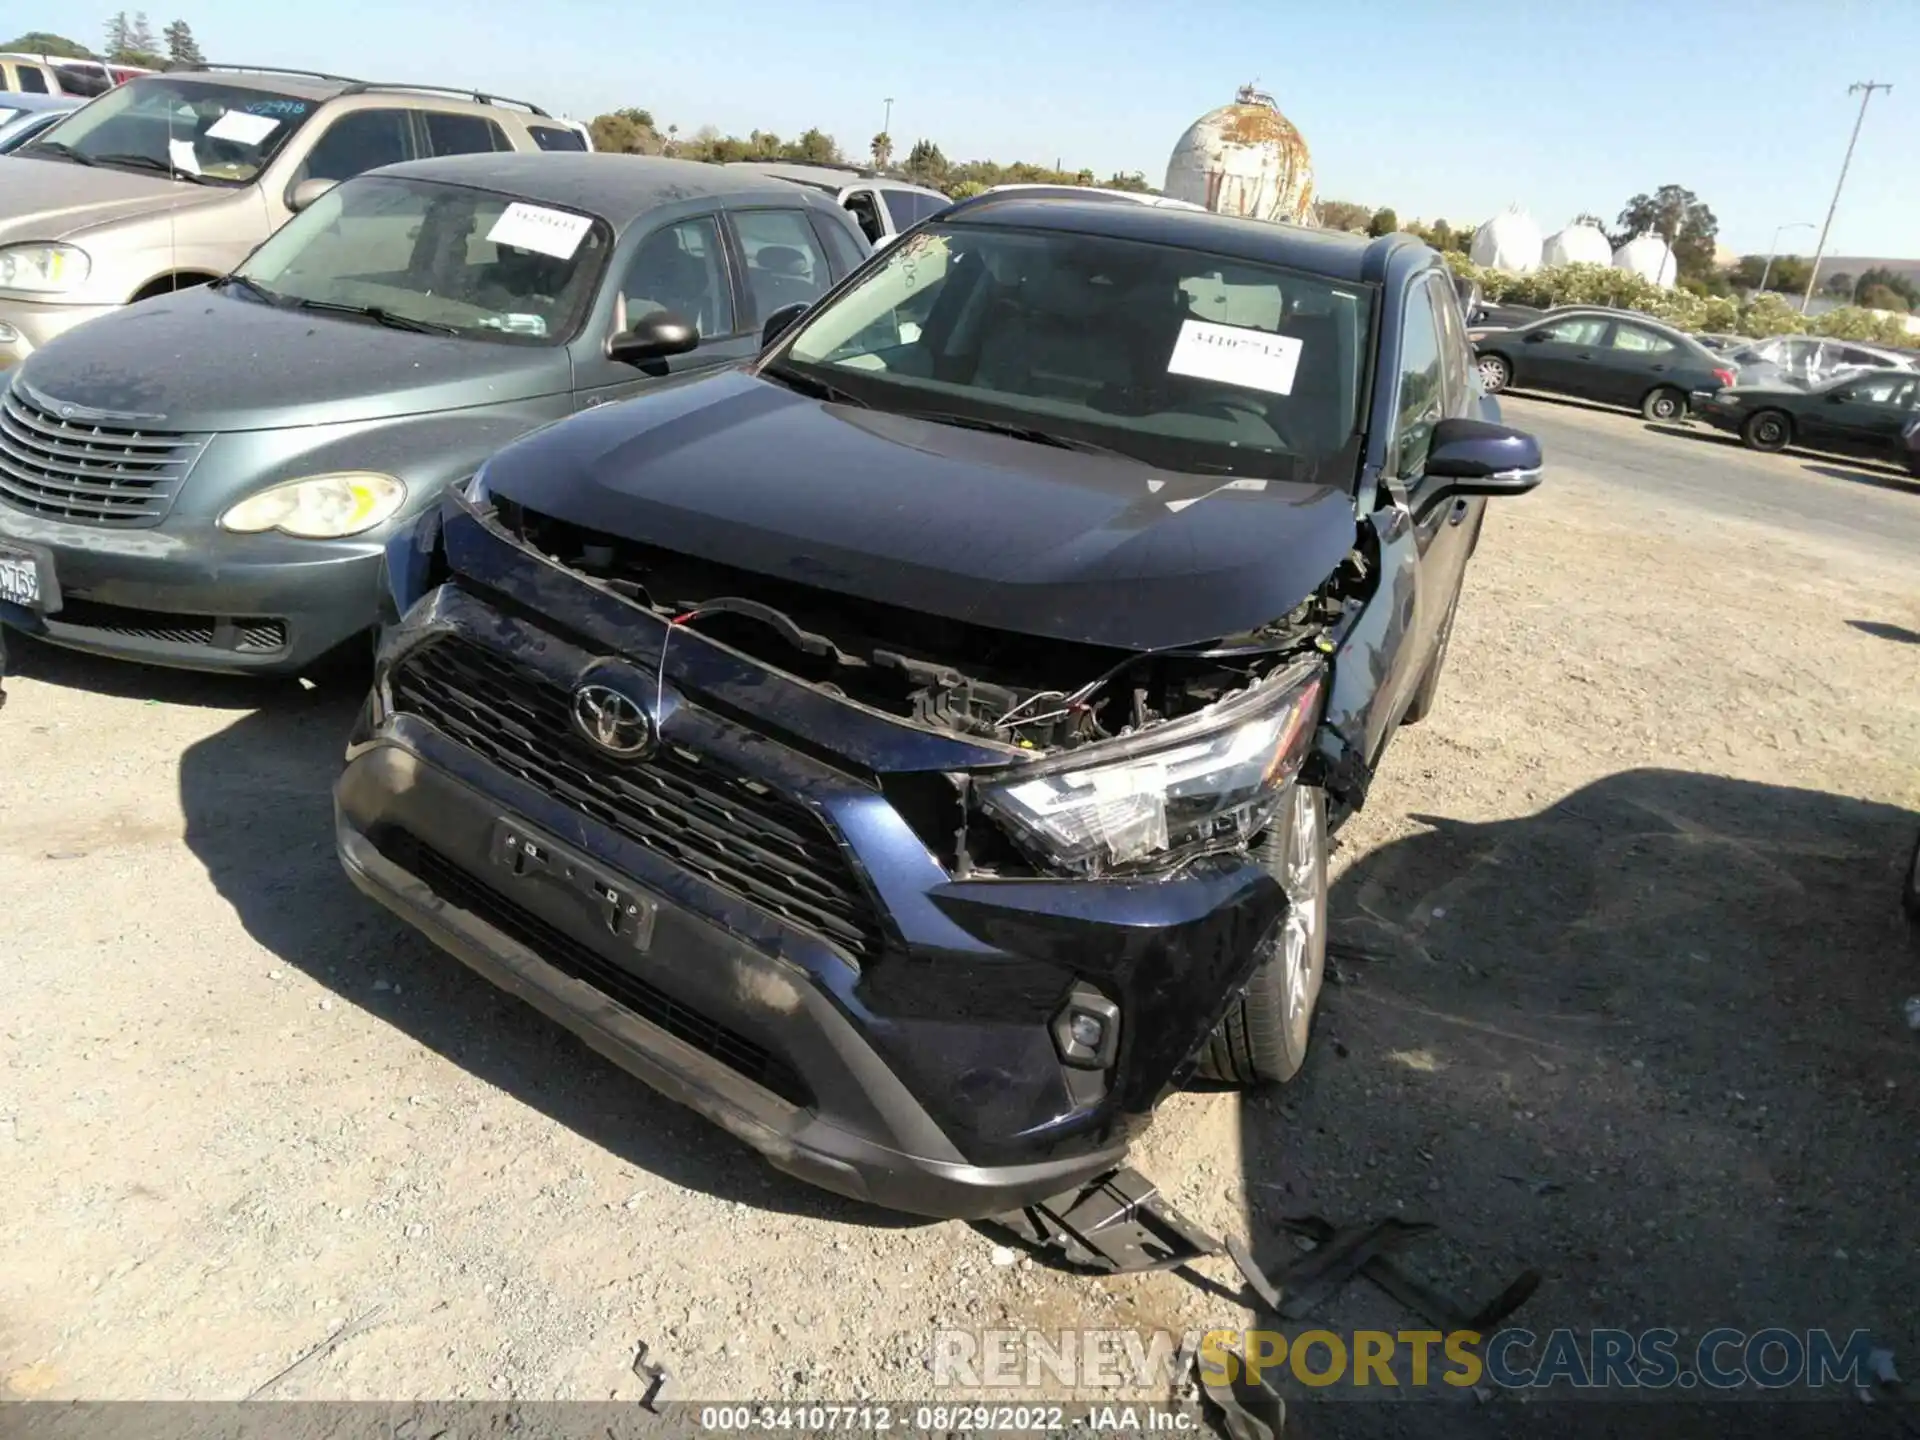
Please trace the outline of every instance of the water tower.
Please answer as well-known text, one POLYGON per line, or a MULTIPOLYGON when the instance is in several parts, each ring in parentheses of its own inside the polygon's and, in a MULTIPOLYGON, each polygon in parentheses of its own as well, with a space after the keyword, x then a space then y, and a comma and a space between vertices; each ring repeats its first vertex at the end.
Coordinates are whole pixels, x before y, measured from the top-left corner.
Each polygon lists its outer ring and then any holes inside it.
POLYGON ((1216 213, 1290 223, 1307 223, 1312 211, 1313 181, 1309 149, 1296 127, 1280 112, 1273 98, 1250 85, 1240 88, 1233 103, 1207 113, 1186 130, 1170 156, 1164 192, 1171 197, 1199 204, 1216 213))

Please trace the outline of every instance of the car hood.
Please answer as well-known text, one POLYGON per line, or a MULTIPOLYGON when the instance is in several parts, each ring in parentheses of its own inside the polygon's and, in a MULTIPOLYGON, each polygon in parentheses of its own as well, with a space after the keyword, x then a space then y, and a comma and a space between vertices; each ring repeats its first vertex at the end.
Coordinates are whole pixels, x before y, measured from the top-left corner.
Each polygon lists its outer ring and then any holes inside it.
POLYGON ((236 191, 224 187, 216 189, 154 175, 13 154, 0 167, 0 242, 66 239, 81 231, 130 217, 186 209, 231 199, 236 191))
POLYGON ((283 309, 202 287, 135 304, 76 327, 32 355, 19 372, 21 382, 43 399, 117 414, 147 416, 156 427, 196 432, 256 430, 387 418, 512 401, 565 390, 572 380, 566 351, 392 330, 368 321, 283 309))
POLYGON ((1286 614, 1326 580, 1355 543, 1355 512, 1349 492, 1334 485, 1197 476, 801 396, 741 368, 587 413, 518 441, 487 462, 488 492, 578 526, 825 590, 1014 632, 1134 650, 1191 644, 1254 629, 1286 614))

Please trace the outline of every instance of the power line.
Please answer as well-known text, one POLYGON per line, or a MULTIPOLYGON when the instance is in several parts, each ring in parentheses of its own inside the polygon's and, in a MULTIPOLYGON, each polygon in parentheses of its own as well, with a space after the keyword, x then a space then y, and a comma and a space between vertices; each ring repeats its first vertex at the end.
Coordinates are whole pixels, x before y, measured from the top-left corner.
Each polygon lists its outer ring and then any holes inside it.
POLYGON ((1801 314, 1805 314, 1813 296, 1830 229, 1868 105, 1874 92, 1878 90, 1891 91, 1891 83, 1868 81, 1851 84, 1847 94, 1862 93, 1861 104, 1845 155, 1834 193, 1811 268, 1806 291, 1802 301, 1801 314))

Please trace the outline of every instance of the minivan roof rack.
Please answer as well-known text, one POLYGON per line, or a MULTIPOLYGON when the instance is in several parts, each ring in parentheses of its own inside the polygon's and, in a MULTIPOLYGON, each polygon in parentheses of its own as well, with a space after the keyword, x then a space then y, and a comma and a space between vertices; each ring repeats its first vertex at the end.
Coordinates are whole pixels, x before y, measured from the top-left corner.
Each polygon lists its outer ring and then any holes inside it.
POLYGON ((545 110, 532 103, 464 88, 397 82, 374 82, 356 81, 350 83, 344 94, 355 94, 375 92, 404 92, 452 96, 486 105, 518 108, 543 118, 551 118, 545 110))
POLYGON ((301 68, 260 65, 221 63, 205 63, 195 68, 204 71, 219 71, 242 72, 293 76, 349 84, 361 83, 349 77, 301 68))

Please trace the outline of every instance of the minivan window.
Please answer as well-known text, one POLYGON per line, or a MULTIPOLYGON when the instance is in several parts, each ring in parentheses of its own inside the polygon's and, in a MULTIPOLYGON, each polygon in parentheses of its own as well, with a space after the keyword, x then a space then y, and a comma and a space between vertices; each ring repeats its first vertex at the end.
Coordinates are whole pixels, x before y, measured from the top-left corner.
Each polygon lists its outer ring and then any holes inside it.
POLYGON ((461 154, 511 151, 512 146, 503 129, 492 120, 479 116, 436 111, 422 112, 426 123, 431 154, 438 156, 461 154))
POLYGON ((877 409, 1039 429, 1058 440, 1090 443, 1166 469, 1253 479, 1301 477, 1337 456, 1354 454, 1373 299, 1373 289, 1210 253, 1101 236, 941 224, 937 222, 881 252, 851 288, 804 320, 766 369, 776 379, 792 371, 795 384, 826 382, 877 409))
POLYGON ((346 180, 375 168, 411 159, 411 111, 384 109, 350 111, 336 118, 314 144, 296 179, 346 180))
POLYGON ((543 151, 561 151, 586 152, 587 146, 584 137, 577 132, 563 127, 543 125, 530 125, 528 129, 539 149, 543 151))
POLYGON ((611 240, 608 225, 590 216, 480 189, 388 177, 362 177, 330 190, 265 242, 236 272, 248 284, 228 289, 265 303, 410 328, 442 330, 475 339, 525 345, 560 344, 576 333, 592 300, 611 240))
POLYGON ((36 67, 20 66, 17 70, 20 91, 26 93, 35 93, 44 94, 50 91, 43 72, 36 67))
POLYGON ((250 183, 320 106, 316 100, 218 82, 159 76, 139 77, 113 89, 69 115, 15 155, 54 160, 65 157, 111 169, 155 172, 227 187, 250 183))

